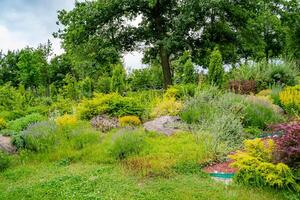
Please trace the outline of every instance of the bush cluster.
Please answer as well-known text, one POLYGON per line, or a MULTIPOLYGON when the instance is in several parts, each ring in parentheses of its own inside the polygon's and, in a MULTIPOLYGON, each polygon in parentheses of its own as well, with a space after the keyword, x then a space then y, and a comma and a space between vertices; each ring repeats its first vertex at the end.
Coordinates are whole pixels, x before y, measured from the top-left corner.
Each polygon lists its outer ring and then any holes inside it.
POLYGON ((116 93, 113 93, 109 94, 95 94, 95 97, 89 100, 84 100, 80 102, 77 108, 77 113, 80 119, 90 120, 92 118, 99 115, 106 114, 115 117, 119 117, 127 115, 135 115, 141 117, 143 113, 144 109, 144 108, 139 101, 132 97, 124 97, 116 93))
POLYGON ((262 186, 269 186, 277 188, 289 188, 298 191, 300 190, 299 186, 296 182, 291 169, 286 165, 282 163, 274 164, 272 162, 272 157, 275 146, 274 140, 266 140, 257 139, 253 140, 246 140, 244 143, 244 151, 239 151, 233 155, 228 156, 234 160, 232 166, 238 168, 239 170, 235 177, 236 181, 247 185, 262 186))

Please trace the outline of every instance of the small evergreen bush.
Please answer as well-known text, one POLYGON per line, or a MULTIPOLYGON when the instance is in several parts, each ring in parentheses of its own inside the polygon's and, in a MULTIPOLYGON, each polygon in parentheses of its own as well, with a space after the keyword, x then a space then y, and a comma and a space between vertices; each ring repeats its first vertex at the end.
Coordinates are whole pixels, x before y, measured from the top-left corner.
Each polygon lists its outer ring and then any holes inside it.
POLYGON ((32 113, 34 114, 27 115, 21 118, 15 120, 8 123, 8 128, 15 131, 21 131, 28 127, 31 124, 42 121, 46 118, 37 113, 32 113))
POLYGON ((215 48, 211 55, 208 71, 208 79, 209 83, 213 85, 220 86, 223 84, 224 78, 224 71, 222 59, 222 56, 218 48, 215 48))

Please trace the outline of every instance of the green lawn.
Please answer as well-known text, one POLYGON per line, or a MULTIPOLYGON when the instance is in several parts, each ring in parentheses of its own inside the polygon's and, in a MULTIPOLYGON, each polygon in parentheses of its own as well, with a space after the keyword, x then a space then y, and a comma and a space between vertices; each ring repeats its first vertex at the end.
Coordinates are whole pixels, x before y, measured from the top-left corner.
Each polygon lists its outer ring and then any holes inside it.
POLYGON ((110 200, 113 199, 151 199, 157 200, 176 199, 197 199, 210 200, 208 199, 233 200, 283 200, 288 198, 284 193, 273 190, 260 189, 256 189, 232 184, 228 186, 222 183, 218 183, 203 174, 179 174, 175 175, 170 178, 144 178, 126 171, 124 168, 116 165, 98 165, 94 164, 90 165, 80 162, 66 166, 60 165, 56 163, 30 164, 21 165, 17 167, 11 168, 4 172, 0 173, 0 200, 35 199, 39 200, 44 199, 104 199, 110 200))

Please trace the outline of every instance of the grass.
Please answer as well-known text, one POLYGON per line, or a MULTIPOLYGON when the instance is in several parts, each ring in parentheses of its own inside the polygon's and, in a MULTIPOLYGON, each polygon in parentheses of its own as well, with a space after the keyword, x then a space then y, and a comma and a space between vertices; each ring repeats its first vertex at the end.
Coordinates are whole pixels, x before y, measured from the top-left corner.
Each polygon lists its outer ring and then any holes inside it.
POLYGON ((214 181, 201 173, 197 174, 178 174, 170 178, 163 178, 159 177, 153 178, 142 178, 126 171, 120 165, 105 165, 87 164, 80 162, 64 166, 57 163, 53 163, 27 164, 12 168, 0 174, 0 199, 10 200, 23 199, 73 199, 99 199, 103 200, 118 199, 154 199, 158 200, 173 199, 195 199, 238 200, 258 199, 261 200, 282 200, 287 199, 284 194, 273 190, 257 189, 244 187, 237 185, 232 185, 228 186, 214 181))

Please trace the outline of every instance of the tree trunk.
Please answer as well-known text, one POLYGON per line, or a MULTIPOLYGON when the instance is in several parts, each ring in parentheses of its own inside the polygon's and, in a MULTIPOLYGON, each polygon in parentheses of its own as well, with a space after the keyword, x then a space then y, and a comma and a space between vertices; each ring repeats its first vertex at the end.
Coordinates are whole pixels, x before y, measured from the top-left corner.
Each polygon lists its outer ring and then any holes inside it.
POLYGON ((164 80, 164 84, 165 90, 168 86, 172 85, 172 78, 170 64, 169 60, 169 56, 164 46, 162 44, 159 48, 160 54, 161 63, 163 71, 164 80))

